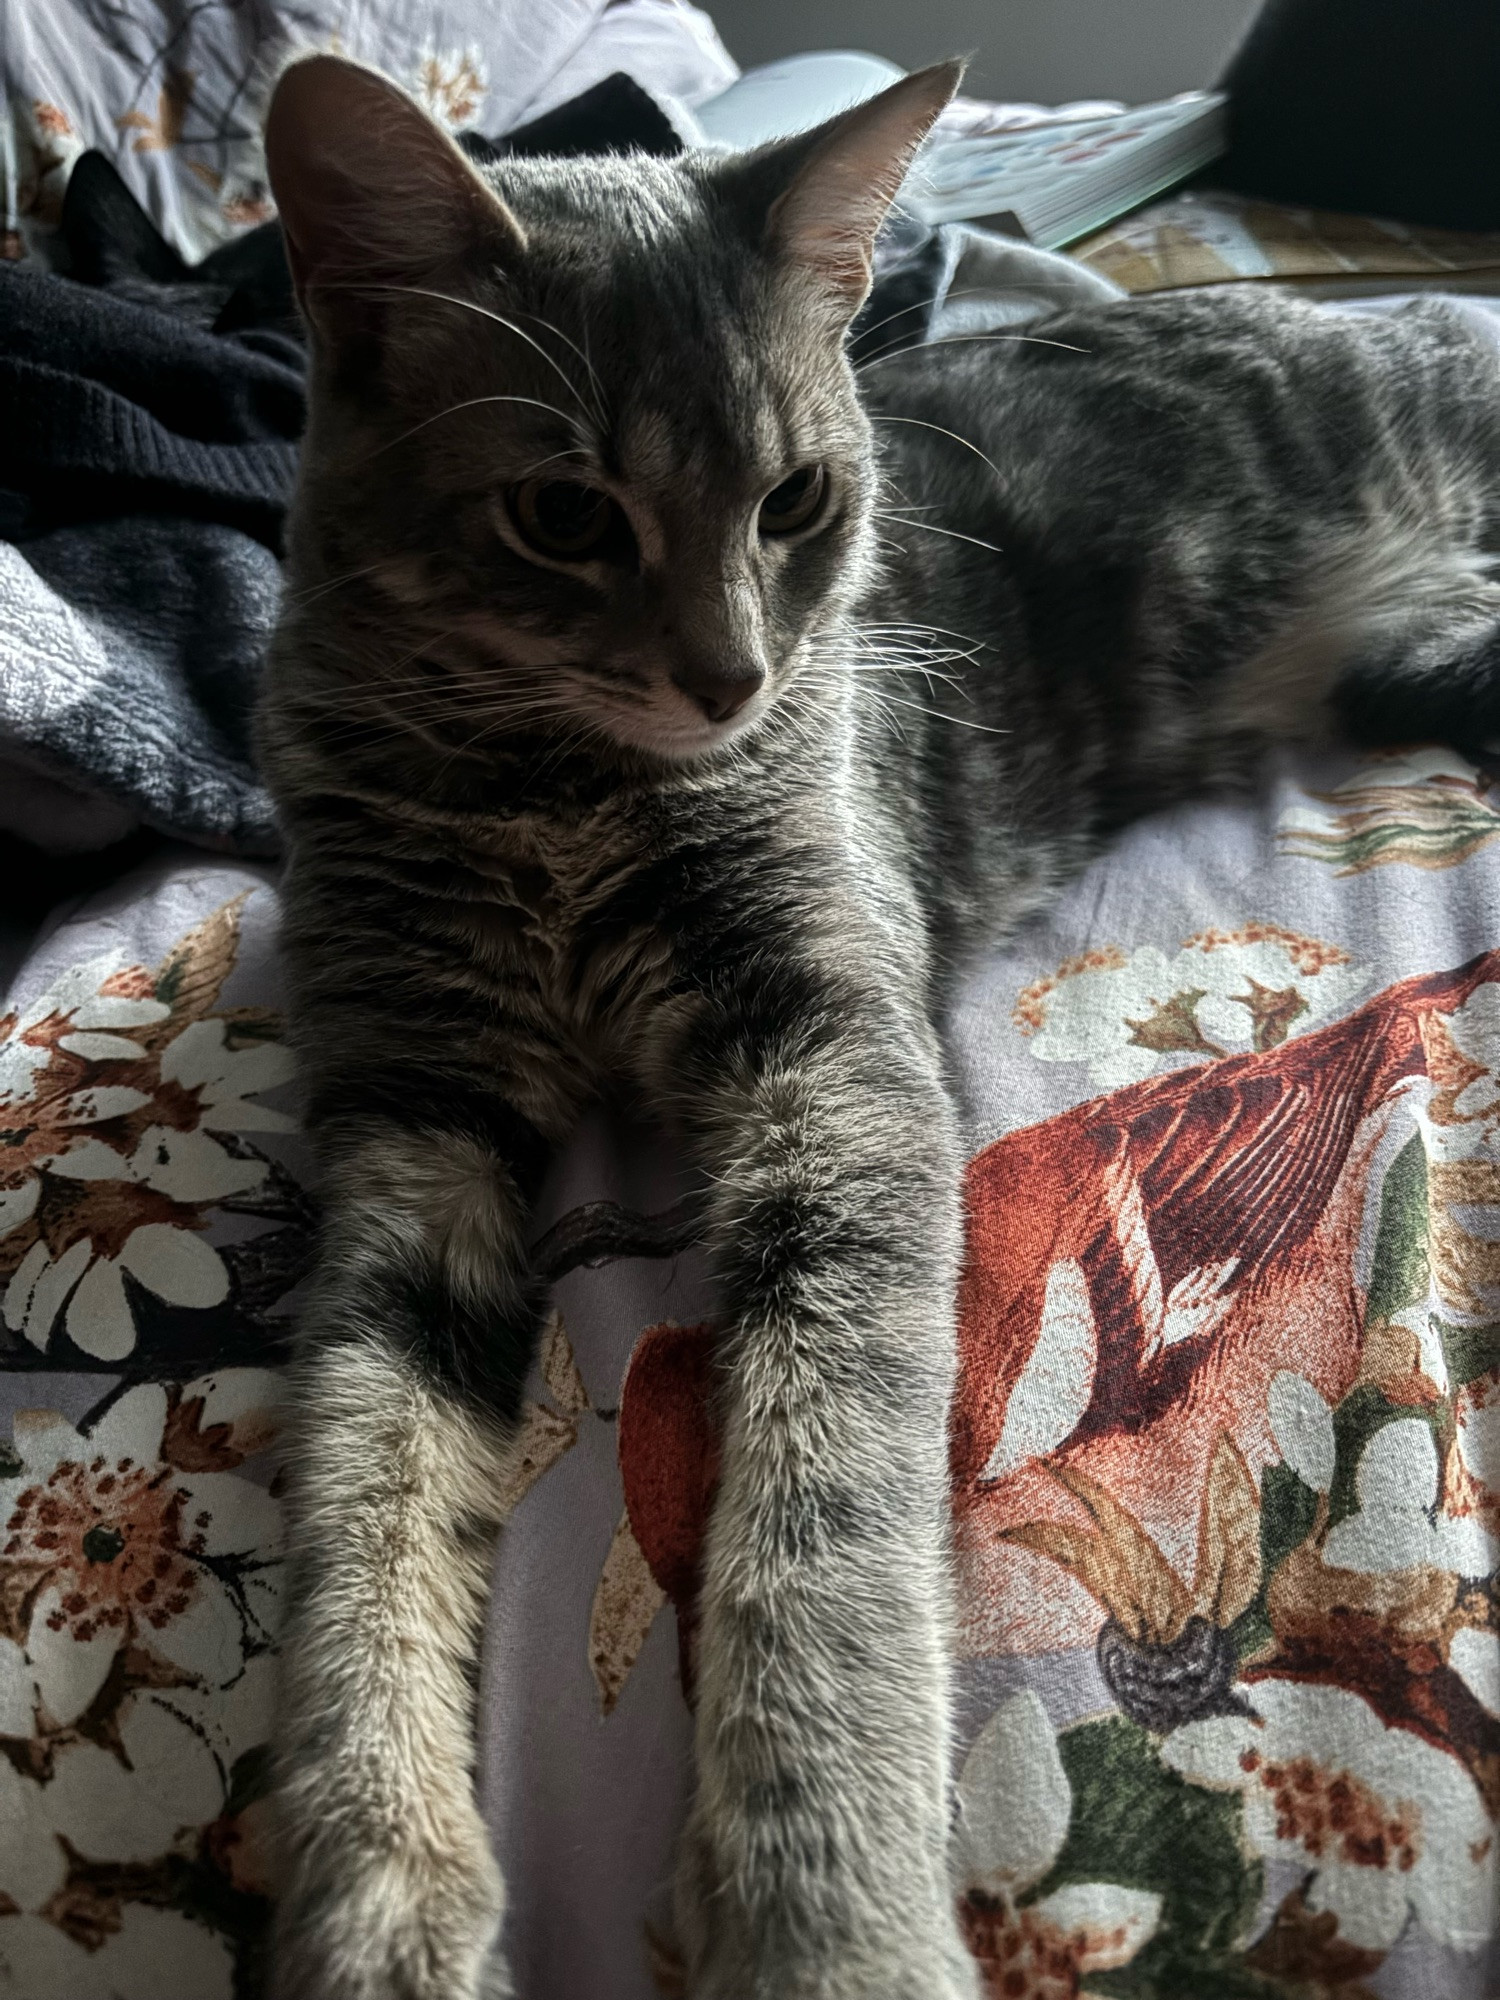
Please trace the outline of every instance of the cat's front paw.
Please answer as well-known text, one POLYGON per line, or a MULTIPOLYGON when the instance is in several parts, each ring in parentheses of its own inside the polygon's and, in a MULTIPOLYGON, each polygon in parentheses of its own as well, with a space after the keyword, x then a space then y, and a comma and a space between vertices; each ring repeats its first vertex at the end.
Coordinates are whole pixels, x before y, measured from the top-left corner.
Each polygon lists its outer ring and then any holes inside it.
POLYGON ((508 2000, 513 1991, 496 1948, 503 1905, 501 1878, 486 1844, 465 1843, 448 1849, 388 1853, 375 1859, 352 1854, 343 1869, 325 1855, 316 1876, 306 1873, 289 1883, 279 1903, 273 1972, 267 2000, 508 2000))
POLYGON ((679 1866, 676 1902, 677 1940, 686 2000, 980 2000, 979 1969, 963 1943, 953 1902, 944 1890, 911 1890, 931 1872, 917 1864, 903 1894, 851 1871, 846 1877, 810 1874, 801 1881, 778 1868, 775 1881, 726 1871, 713 1842, 696 1826, 688 1834, 679 1866))

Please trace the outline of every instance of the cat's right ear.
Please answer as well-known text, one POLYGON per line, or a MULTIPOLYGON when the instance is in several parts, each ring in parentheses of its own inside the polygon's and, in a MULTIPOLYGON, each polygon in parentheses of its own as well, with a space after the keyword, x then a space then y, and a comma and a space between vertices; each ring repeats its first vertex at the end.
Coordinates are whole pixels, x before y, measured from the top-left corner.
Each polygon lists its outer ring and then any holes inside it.
POLYGON ((313 329, 330 341, 370 328, 382 305, 401 291, 424 291, 452 284, 469 265, 505 263, 526 248, 519 222, 452 141, 407 94, 379 73, 339 57, 318 54, 293 61, 282 73, 270 102, 265 131, 266 162, 299 301, 313 329))
POLYGON ((814 130, 771 144, 728 164, 721 181, 766 250, 778 262, 813 276, 832 307, 837 324, 847 323, 868 294, 871 283, 875 239, 917 151, 961 82, 964 64, 954 60, 915 72, 814 130))

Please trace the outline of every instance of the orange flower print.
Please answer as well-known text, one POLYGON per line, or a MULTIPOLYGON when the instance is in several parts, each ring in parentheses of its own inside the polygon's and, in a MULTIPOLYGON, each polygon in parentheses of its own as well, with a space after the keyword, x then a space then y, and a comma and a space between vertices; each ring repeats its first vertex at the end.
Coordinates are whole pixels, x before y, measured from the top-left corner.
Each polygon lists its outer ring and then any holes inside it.
POLYGON ((474 123, 489 93, 484 57, 476 46, 459 50, 426 53, 417 64, 412 83, 413 93, 421 104, 450 131, 459 132, 474 123))
POLYGON ((158 1383, 128 1389, 85 1438, 52 1412, 15 1420, 18 1467, 0 1486, 0 1734, 32 1735, 38 1713, 55 1727, 73 1724, 99 1696, 123 1647, 143 1647, 187 1678, 222 1684, 242 1666, 247 1650, 263 1646, 273 1614, 280 1508, 263 1487, 227 1471, 186 1471, 161 1457, 169 1413, 168 1392, 158 1383))
POLYGON ((133 150, 138 153, 166 150, 176 147, 182 136, 185 116, 197 80, 194 72, 168 67, 158 97, 155 117, 134 109, 119 116, 115 122, 122 131, 135 131, 140 135, 134 140, 133 150))

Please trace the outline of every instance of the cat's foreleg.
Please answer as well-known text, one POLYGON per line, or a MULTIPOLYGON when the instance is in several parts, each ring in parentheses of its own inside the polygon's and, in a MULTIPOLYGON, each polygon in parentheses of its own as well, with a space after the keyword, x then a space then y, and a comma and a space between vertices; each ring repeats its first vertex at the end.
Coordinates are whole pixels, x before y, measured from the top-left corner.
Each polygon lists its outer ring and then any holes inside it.
POLYGON ((504 1163, 471 1138, 392 1130, 368 1130, 334 1161, 321 1262, 289 1387, 286 1441, 291 1574, 278 1753, 281 1894, 270 2000, 491 2000, 510 1991, 496 1953, 503 1889, 472 1789, 474 1673, 494 1523, 513 1413, 532 1345, 537 1312, 520 1275, 523 1209, 504 1163))
POLYGON ((684 1849, 679 1905, 691 2000, 967 2000, 978 1988, 956 1924, 947 1853, 950 1819, 948 1495, 946 1421, 954 1368, 954 1294, 960 1247, 960 1147, 933 1051, 881 996, 835 992, 777 1000, 753 976, 696 1043, 694 1070, 705 1161, 715 1186, 713 1232, 725 1308, 722 1474, 708 1538, 701 1606, 697 1699, 698 1790, 684 1849))

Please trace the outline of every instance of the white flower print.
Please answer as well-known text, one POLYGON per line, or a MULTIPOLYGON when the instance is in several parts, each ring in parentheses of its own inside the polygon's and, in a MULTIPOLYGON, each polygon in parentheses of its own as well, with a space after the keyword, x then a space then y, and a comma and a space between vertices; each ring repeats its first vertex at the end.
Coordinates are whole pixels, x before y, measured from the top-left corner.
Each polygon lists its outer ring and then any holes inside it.
POLYGON ((288 1132, 297 1128, 291 1115, 248 1100, 291 1081, 295 1067, 290 1049, 278 1042, 265 1042, 239 1051, 228 1048, 226 1022, 212 1017, 191 1023, 163 1049, 159 1066, 162 1079, 198 1093, 202 1109, 199 1122, 203 1130, 240 1132, 254 1130, 288 1132))
POLYGON ((1369 968, 1352 964, 1343 949, 1257 922, 1233 932, 1207 931, 1185 941, 1174 954, 1147 944, 1126 955, 1115 946, 1089 951, 1022 992, 1013 1015, 1036 1057, 1045 1061, 1087 1061, 1092 1083, 1110 1090, 1146 1078, 1163 1066, 1270 1047, 1345 1010, 1368 984, 1369 968))
POLYGON ((229 1274, 218 1252, 197 1235, 174 1224, 148 1223, 131 1230, 116 1257, 95 1256, 90 1238, 79 1238, 55 1259, 39 1239, 16 1270, 6 1291, 3 1310, 5 1323, 43 1350, 65 1300, 68 1336, 85 1352, 108 1362, 122 1359, 135 1346, 135 1325, 121 1274, 127 1271, 168 1304, 202 1308, 220 1303, 229 1293, 229 1274))
POLYGON ((235 1971, 227 1944, 213 1931, 181 1914, 140 1903, 125 1903, 117 1928, 92 1950, 40 1915, 23 1913, 0 1919, 0 1991, 28 2000, 232 2000, 235 1971))
POLYGON ((1335 1914, 1341 1937, 1362 1950, 1384 1951, 1395 1943, 1412 1913, 1423 1930, 1446 1947, 1476 1952, 1495 1929, 1495 1832, 1472 1778, 1456 1759, 1405 1729, 1387 1726, 1363 1698, 1344 1688, 1266 1680, 1239 1689, 1253 1714, 1225 1716, 1182 1725, 1162 1743, 1162 1761, 1192 1782, 1243 1795, 1245 1839, 1259 1856, 1315 1871, 1306 1895, 1310 1909, 1335 1914))
POLYGON ((11 1023, 0 1049, 0 1089, 11 1089, 10 1115, 24 1135, 7 1164, 9 1183, 0 1188, 0 1236, 14 1243, 0 1307, 5 1325, 45 1352, 60 1317, 72 1342, 99 1361, 120 1361, 138 1338, 126 1275, 169 1305, 202 1309, 222 1304, 231 1290, 229 1269, 199 1228, 205 1210, 262 1186, 270 1172, 267 1160, 211 1135, 243 1131, 290 1132, 296 1124, 289 1114, 255 1100, 293 1077, 292 1054, 281 1042, 258 1037, 242 1048, 230 1046, 228 1021, 215 1016, 188 1019, 165 1041, 171 1008, 142 992, 99 992, 99 985, 149 987, 150 975, 99 958, 70 971, 11 1023), (40 1206, 49 1186, 57 1195, 50 1208, 40 1206), (71 1186, 89 1190, 81 1206, 71 1186), (134 1027, 140 1039, 113 1031, 134 1027), (15 1237, 28 1224, 32 1241, 15 1237))
POLYGON ((986 1993, 1000 2000, 1048 2000, 1064 1993, 1088 1996, 1078 1981, 1087 1974, 1126 1965, 1152 1936, 1160 1920, 1161 1896, 1111 1883, 1070 1883, 1031 1903, 1019 1900, 1051 1870, 1065 1845, 1072 1811, 1072 1794, 1041 1699, 1027 1689, 1007 1700, 986 1724, 966 1757, 959 1784, 961 1810, 960 1852, 966 1884, 960 1914, 970 1949, 978 1961, 986 1993))
POLYGON ((8 1024, 0 1050, 0 1104, 11 1104, 30 1096, 36 1075, 51 1061, 53 1038, 42 1039, 36 1031, 55 1020, 68 1026, 55 1045, 89 1061, 138 1060, 146 1053, 140 1044, 114 1031, 144 1026, 167 1019, 171 1009, 154 998, 100 993, 99 988, 123 969, 118 957, 107 955, 70 968, 8 1024))
POLYGON ((1500 1558, 1500 1546, 1473 1516, 1452 1516, 1439 1507, 1441 1468, 1431 1426, 1422 1418, 1402 1418, 1381 1427, 1364 1446, 1354 1478, 1360 1510, 1340 1521, 1328 1532, 1322 1554, 1327 1565, 1371 1575, 1425 1567, 1474 1578, 1488 1576, 1500 1558))
MULTIPOLYGON (((70 1936, 64 1924, 71 1851, 83 1863, 147 1866, 224 1810, 225 1731, 212 1743, 199 1716, 177 1712, 174 1698, 138 1694, 129 1701, 119 1723, 119 1755, 83 1741, 61 1751, 49 1783, 39 1783, 0 1759, 0 1876, 15 1913, 0 1918, 0 1975, 9 1974, 11 1991, 33 2000, 78 2000, 87 1994, 109 2000, 229 2000, 233 1965, 224 1940, 184 1915, 127 1901, 120 1912, 118 1926, 92 1951, 70 1936)), ((261 1730, 269 1723, 269 1662, 256 1662, 261 1730)))
POLYGON ((230 2000, 235 1969, 229 1940, 174 1905, 181 1866, 216 1871, 255 1893, 265 1888, 255 1851, 256 1804, 247 1805, 236 1772, 253 1766, 271 1732, 277 1685, 266 1629, 273 1616, 277 1503, 252 1480, 223 1471, 185 1473, 165 1455, 235 1464, 269 1443, 278 1384, 263 1370, 233 1370, 188 1384, 171 1398, 159 1384, 130 1389, 85 1436, 45 1411, 15 1420, 21 1470, 1 1484, 0 1608, 9 1614, 10 1635, 0 1638, 0 1733, 29 1743, 29 1758, 0 1760, 0 1991, 44 2000, 230 2000))
POLYGON ((1272 1433, 1284 1462, 1314 1491, 1326 1493, 1332 1486, 1335 1469, 1336 1446, 1332 1414, 1326 1401, 1310 1381, 1293 1371, 1281 1371, 1272 1378, 1268 1399, 1268 1414, 1272 1433))
MULTIPOLYGON (((53 1412, 17 1416, 14 1436, 22 1470, 0 1483, 0 1600, 16 1609, 12 1631, 0 1644, 0 1731, 30 1736, 40 1715, 59 1728, 75 1722, 98 1696, 123 1645, 143 1646, 193 1684, 223 1686, 243 1670, 247 1640, 262 1642, 274 1613, 280 1508, 263 1487, 230 1471, 184 1472, 161 1457, 169 1406, 165 1389, 144 1383, 121 1395, 85 1438, 53 1412)), ((201 1395, 211 1421, 221 1385, 211 1380, 184 1393, 201 1395)), ((272 1378, 260 1377, 269 1401, 272 1378)), ((237 1395, 230 1375, 223 1393, 237 1395)))

